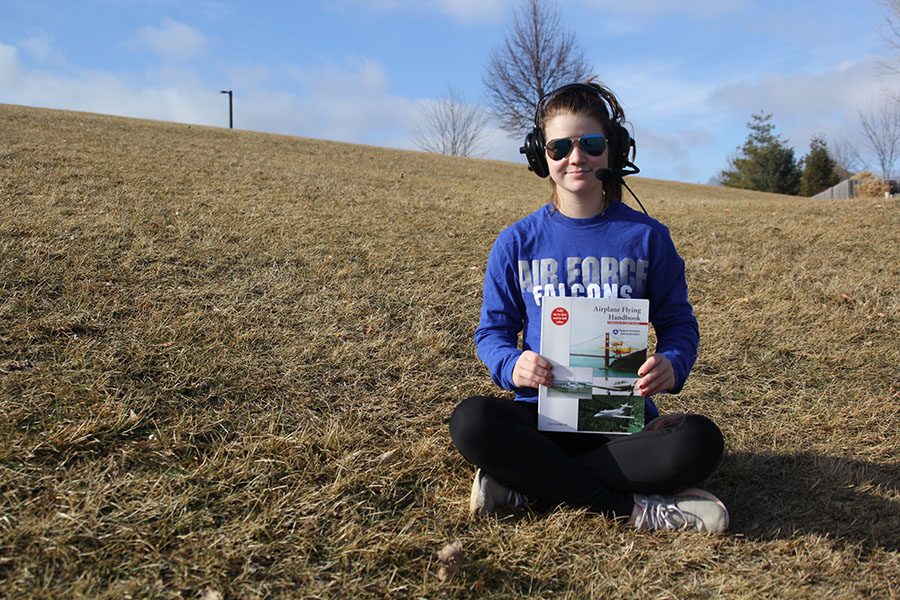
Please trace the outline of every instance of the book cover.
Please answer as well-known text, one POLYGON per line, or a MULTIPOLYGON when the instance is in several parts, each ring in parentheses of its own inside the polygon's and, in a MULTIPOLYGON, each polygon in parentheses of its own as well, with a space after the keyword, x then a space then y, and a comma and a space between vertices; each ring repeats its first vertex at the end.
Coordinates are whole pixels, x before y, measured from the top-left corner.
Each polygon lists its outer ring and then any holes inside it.
POLYGON ((553 386, 539 386, 538 429, 545 431, 590 432, 611 435, 625 435, 641 430, 644 425, 644 398, 634 392, 634 387, 638 379, 637 371, 647 358, 649 315, 649 301, 645 299, 562 297, 544 297, 542 303, 541 345, 540 354, 552 362, 554 379, 553 386))

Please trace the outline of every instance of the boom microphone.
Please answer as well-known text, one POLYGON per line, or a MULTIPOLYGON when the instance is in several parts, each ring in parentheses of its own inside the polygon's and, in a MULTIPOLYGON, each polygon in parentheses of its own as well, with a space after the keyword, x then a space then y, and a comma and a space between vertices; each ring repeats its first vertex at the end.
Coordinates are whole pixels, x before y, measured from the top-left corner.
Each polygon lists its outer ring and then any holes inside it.
POLYGON ((635 199, 638 203, 645 215, 649 215, 638 197, 634 193, 624 180, 624 176, 635 174, 641 171, 633 162, 625 161, 622 169, 599 168, 595 172, 596 177, 601 181, 606 182, 611 181, 617 178, 635 199))
POLYGON ((621 169, 600 168, 596 170, 595 174, 598 179, 602 181, 610 181, 614 178, 624 178, 625 176, 639 173, 640 169, 632 162, 626 161, 621 169))
POLYGON ((606 168, 598 168, 595 173, 596 177, 600 180, 605 182, 611 180, 613 176, 613 172, 612 169, 606 168))

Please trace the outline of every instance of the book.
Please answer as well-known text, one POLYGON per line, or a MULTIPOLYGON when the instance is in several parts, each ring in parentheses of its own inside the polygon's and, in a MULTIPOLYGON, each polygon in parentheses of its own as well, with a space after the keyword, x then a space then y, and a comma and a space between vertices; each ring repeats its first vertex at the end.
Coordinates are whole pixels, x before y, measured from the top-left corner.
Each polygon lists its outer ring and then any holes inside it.
POLYGON ((538 400, 538 429, 544 431, 603 433, 607 435, 625 435, 641 430, 644 425, 644 398, 636 393, 634 387, 639 378, 638 369, 647 359, 649 316, 649 300, 642 299, 564 297, 542 298, 541 347, 539 353, 553 364, 553 386, 540 386, 538 400))

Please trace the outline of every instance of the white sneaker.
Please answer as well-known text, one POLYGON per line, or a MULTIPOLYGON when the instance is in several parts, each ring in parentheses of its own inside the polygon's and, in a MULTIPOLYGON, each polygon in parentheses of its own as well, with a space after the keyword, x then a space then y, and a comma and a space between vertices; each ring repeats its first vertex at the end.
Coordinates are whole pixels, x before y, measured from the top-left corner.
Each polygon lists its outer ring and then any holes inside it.
POLYGON ((635 521, 636 529, 659 530, 683 530, 694 529, 708 532, 717 533, 725 531, 729 524, 729 514, 723 503, 709 492, 695 488, 690 488, 671 496, 634 494, 635 502, 642 509, 635 521))
POLYGON ((472 486, 469 503, 469 510, 471 515, 484 515, 491 514, 502 508, 515 508, 528 505, 529 501, 526 496, 503 485, 479 468, 475 474, 472 486))

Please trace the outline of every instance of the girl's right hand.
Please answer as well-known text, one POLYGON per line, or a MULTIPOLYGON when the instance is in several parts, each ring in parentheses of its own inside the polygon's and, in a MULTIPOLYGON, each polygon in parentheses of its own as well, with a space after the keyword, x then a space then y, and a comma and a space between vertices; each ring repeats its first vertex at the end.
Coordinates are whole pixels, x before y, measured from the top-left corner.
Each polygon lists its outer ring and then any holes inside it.
POLYGON ((512 376, 513 382, 516 387, 531 387, 536 388, 540 385, 550 386, 553 382, 552 365, 548 360, 533 351, 528 350, 523 352, 517 360, 515 364, 512 376))

